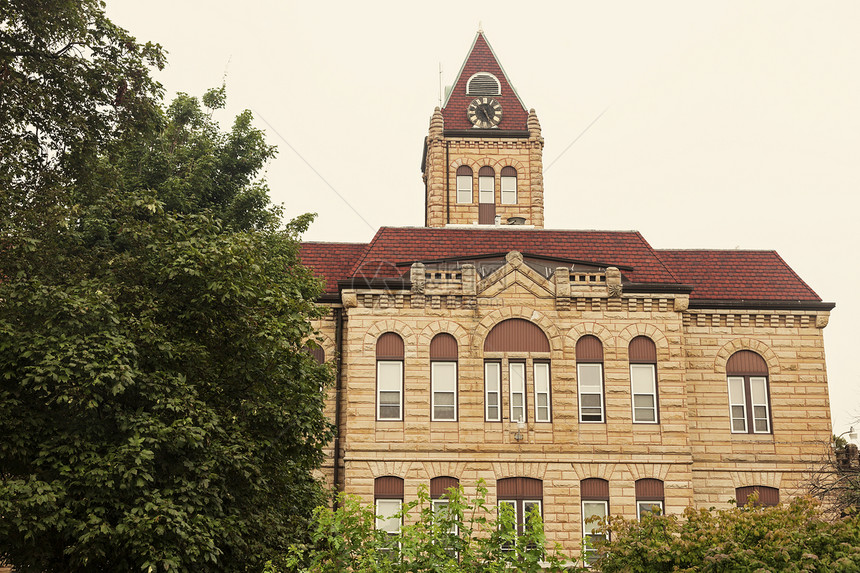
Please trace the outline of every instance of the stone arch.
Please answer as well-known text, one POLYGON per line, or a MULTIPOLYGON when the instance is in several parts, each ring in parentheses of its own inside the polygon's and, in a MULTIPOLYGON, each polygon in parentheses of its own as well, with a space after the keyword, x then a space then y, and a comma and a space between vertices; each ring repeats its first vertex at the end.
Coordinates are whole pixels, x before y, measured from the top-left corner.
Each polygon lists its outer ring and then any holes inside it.
POLYGON ((618 356, 623 356, 627 354, 627 350, 632 339, 638 336, 644 336, 653 341, 656 347, 658 355, 658 361, 668 360, 670 356, 669 342, 664 332, 654 325, 645 323, 636 323, 627 327, 616 336, 616 341, 618 356))
MULTIPOLYGON (((767 364, 769 377, 780 373, 779 359, 773 350, 761 341, 749 338, 738 338, 727 343, 717 352, 715 360, 714 371, 720 374, 725 374, 727 360, 736 352, 742 350, 749 350, 755 352, 761 356, 767 364)), ((754 484, 757 485, 766 485, 764 484, 754 484)))
POLYGON ((428 481, 434 477, 447 476, 456 478, 461 481, 466 470, 466 462, 440 461, 429 461, 418 464, 417 471, 417 476, 422 479, 428 481))
POLYGON ((767 486, 779 489, 783 475, 782 472, 752 471, 750 472, 731 472, 732 481, 734 488, 753 486, 767 486))
POLYGON ((418 357, 424 359, 429 357, 429 349, 431 341, 436 334, 443 333, 451 334, 457 340, 458 348, 468 351, 471 347, 470 337, 468 331, 459 324, 451 320, 439 320, 431 323, 424 327, 417 336, 417 353, 418 357))
POLYGON ((462 165, 466 165, 472 168, 473 172, 477 172, 477 171, 482 165, 477 162, 477 161, 470 157, 463 157, 452 160, 449 166, 449 174, 452 173, 456 174, 456 169, 462 165))
POLYGON ((514 158, 510 157, 504 157, 496 160, 494 164, 492 165, 496 171, 500 173, 501 168, 508 166, 514 167, 517 171, 518 177, 525 172, 525 166, 519 161, 514 158))
POLYGON ((548 464, 544 462, 494 462, 492 465, 494 475, 496 480, 512 477, 525 477, 544 480, 548 464))
POLYGON ((607 328, 595 322, 579 323, 571 328, 564 337, 566 350, 572 357, 575 353, 576 342, 583 336, 588 335, 592 335, 599 338, 604 348, 614 348, 615 338, 607 328))
POLYGON ((474 329, 471 342, 472 346, 473 356, 483 356, 483 343, 490 330, 499 323, 505 320, 513 318, 520 318, 536 324, 544 333, 549 341, 552 355, 562 354, 564 349, 563 339, 560 331, 548 317, 539 311, 520 306, 509 306, 488 313, 474 329))
POLYGON ((627 465, 627 469, 631 476, 631 481, 635 481, 641 479, 658 479, 665 482, 671 467, 671 464, 645 464, 629 463, 627 465))
POLYGON ((395 332, 403 338, 405 347, 404 352, 406 358, 416 358, 417 336, 409 325, 404 322, 393 319, 387 319, 378 321, 371 325, 366 331, 363 342, 363 352, 365 356, 376 356, 376 342, 379 336, 386 332, 395 332))
POLYGON ((601 464, 572 462, 571 466, 579 481, 589 478, 600 478, 612 482, 612 478, 615 473, 616 464, 612 463, 602 463, 601 464))
POLYGON ((369 473, 368 477, 371 479, 387 476, 395 476, 406 480, 412 468, 413 462, 407 461, 370 461, 368 464, 369 473))

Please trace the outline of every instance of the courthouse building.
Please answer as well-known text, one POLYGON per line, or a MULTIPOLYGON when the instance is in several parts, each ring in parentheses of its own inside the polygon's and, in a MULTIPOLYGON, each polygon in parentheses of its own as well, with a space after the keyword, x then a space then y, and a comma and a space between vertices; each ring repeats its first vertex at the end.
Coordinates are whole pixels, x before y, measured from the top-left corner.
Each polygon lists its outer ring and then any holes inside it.
POLYGON ((338 383, 329 393, 329 412, 338 429, 324 472, 329 483, 376 504, 380 513, 394 512, 424 484, 437 499, 458 482, 472 493, 479 477, 485 481, 493 503, 512 504, 520 519, 532 506, 541 510, 549 539, 574 552, 590 525, 582 523, 588 515, 635 515, 656 505, 671 514, 690 506, 719 507, 757 491, 762 503, 775 503, 800 493, 806 470, 818 460, 831 432, 823 338, 831 308, 774 251, 656 250, 638 232, 544 229, 544 192, 569 192, 543 188, 541 128, 535 111, 526 109, 484 36, 480 31, 442 107, 433 112, 421 159, 425 191, 425 227, 381 227, 369 244, 304 242, 301 259, 326 281, 322 301, 332 312, 317 324, 324 341, 320 358, 335 362, 338 383))

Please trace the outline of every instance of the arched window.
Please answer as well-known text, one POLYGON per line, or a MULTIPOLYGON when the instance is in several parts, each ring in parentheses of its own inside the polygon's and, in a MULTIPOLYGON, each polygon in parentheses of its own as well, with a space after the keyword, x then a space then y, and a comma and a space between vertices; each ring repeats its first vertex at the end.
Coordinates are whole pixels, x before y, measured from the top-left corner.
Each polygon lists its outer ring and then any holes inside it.
POLYGON ((403 500, 403 479, 395 476, 385 476, 374 479, 374 492, 376 515, 376 527, 392 535, 399 534, 401 525, 401 518, 396 515, 400 512, 403 500))
POLYGON ((431 391, 431 421, 457 421, 458 350, 457 340, 449 333, 440 333, 433 338, 430 345, 431 391))
POLYGON ((543 498, 542 481, 538 479, 522 477, 501 478, 497 482, 497 497, 499 508, 510 507, 516 519, 518 533, 522 533, 527 525, 530 514, 535 511, 542 516, 542 506, 543 498))
POLYGON ((458 167, 456 174, 457 202, 463 204, 469 204, 473 203, 473 170, 468 166, 462 165, 458 167))
POLYGON ((633 423, 658 423, 658 411, 656 365, 657 360, 656 347, 654 343, 650 338, 643 336, 637 336, 631 340, 628 347, 631 387, 633 423))
MULTIPOLYGON (((450 489, 455 489, 459 487, 459 482, 457 478, 446 476, 431 478, 430 485, 430 494, 433 511, 435 516, 443 516, 447 517, 447 513, 449 506, 448 494, 450 489)), ((456 525, 452 525, 449 533, 456 535, 458 533, 458 529, 456 525)), ((456 557, 456 553, 452 548, 448 553, 456 557)))
POLYGON ((664 510, 664 485, 661 480, 648 478, 636 480, 635 486, 637 509, 637 516, 640 520, 644 514, 655 512, 662 514, 664 510))
POLYGON ((758 498, 756 502, 756 506, 775 506, 779 504, 779 489, 766 486, 757 486, 751 486, 741 487, 736 489, 736 502, 739 507, 745 506, 748 502, 750 496, 754 493, 758 493, 758 498))
POLYGON ((488 166, 484 166, 480 168, 478 176, 479 190, 479 224, 493 224, 495 220, 495 173, 492 167, 488 166))
POLYGON ((493 74, 486 72, 479 72, 470 77, 467 83, 466 93, 469 95, 479 96, 477 95, 490 96, 500 95, 500 82, 493 74))
POLYGON ((502 168, 500 175, 501 179, 501 204, 517 204, 518 200, 517 193, 517 174, 516 169, 510 166, 507 166, 502 168))
POLYGON ((543 331, 532 322, 522 319, 508 319, 497 324, 488 334, 484 343, 485 361, 485 420, 490 421, 501 421, 501 404, 503 383, 502 372, 507 372, 509 404, 509 422, 528 422, 528 387, 532 387, 534 395, 534 422, 551 422, 551 377, 549 356, 550 350, 549 342, 543 331), (504 353, 516 353, 518 356, 508 358, 504 353), (499 353, 498 359, 490 357, 495 353, 499 353))
POLYGON ((404 349, 403 339, 395 333, 389 332, 380 336, 377 341, 376 351, 377 367, 377 420, 402 420, 403 412, 403 383, 404 349))
POLYGON ((578 340, 575 348, 577 369, 577 375, 579 395, 579 416, 580 422, 605 423, 604 402, 603 367, 603 347, 601 341, 594 335, 585 335, 578 340))
POLYGON ((589 564, 596 556, 594 544, 598 539, 605 539, 605 535, 596 533, 600 525, 599 521, 606 518, 609 514, 609 481, 599 478, 588 478, 580 481, 580 491, 582 515, 582 525, 584 552, 584 560, 589 564))
POLYGON ((771 418, 769 402, 769 389, 767 364, 759 354, 748 350, 741 350, 732 355, 727 362, 726 366, 731 428, 732 433, 771 433, 771 418))

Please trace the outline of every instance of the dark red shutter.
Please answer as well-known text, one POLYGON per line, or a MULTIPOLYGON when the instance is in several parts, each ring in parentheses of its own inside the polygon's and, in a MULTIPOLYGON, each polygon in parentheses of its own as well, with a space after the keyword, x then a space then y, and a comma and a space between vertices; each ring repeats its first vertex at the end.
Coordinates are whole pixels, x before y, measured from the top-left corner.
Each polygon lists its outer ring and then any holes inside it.
POLYGON ((390 332, 382 335, 378 338, 376 352, 377 359, 388 359, 399 360, 404 358, 404 343, 401 337, 395 333, 390 332))
POLYGON ((726 365, 726 371, 728 375, 761 375, 766 376, 768 373, 767 365, 764 359, 758 354, 752 351, 746 350, 742 350, 733 354, 729 359, 726 365))
POLYGON ((385 476, 374 479, 374 494, 376 498, 383 499, 403 499, 404 483, 402 478, 391 476, 385 476))
POLYGON ((762 506, 774 506, 779 504, 779 489, 767 486, 748 486, 736 488, 736 500, 739 507, 745 506, 750 495, 757 491, 758 495, 757 505, 762 506))
POLYGON ((457 488, 459 483, 457 478, 446 476, 431 478, 430 485, 430 492, 431 498, 439 498, 447 494, 450 488, 457 488))
POLYGON ((636 499, 640 501, 662 501, 664 498, 664 485, 662 481, 657 479, 646 478, 635 481, 635 485, 636 499))
POLYGON ((595 336, 591 335, 585 335, 578 340, 575 349, 577 362, 586 363, 603 362, 603 349, 601 341, 595 336))
POLYGON ((599 478, 588 478, 581 481, 580 487, 581 491, 581 499, 586 500, 600 500, 609 501, 609 481, 599 478))
POLYGON ((629 348, 629 359, 630 363, 647 363, 656 364, 657 360, 656 347, 653 341, 647 337, 643 336, 637 336, 630 341, 629 348))
POLYGON ((446 333, 440 333, 433 338, 430 345, 430 356, 431 360, 457 360, 458 356, 458 347, 456 339, 450 334, 446 333))
POLYGON ((484 352, 550 352, 550 347, 548 339, 542 330, 532 322, 522 319, 508 319, 496 325, 490 332, 485 340, 484 347, 484 352))

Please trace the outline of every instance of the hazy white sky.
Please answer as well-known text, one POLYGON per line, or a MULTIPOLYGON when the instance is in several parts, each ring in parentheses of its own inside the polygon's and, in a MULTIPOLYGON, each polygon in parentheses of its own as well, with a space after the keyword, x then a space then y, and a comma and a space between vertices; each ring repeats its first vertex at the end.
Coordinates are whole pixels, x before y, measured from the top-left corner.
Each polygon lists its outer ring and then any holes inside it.
POLYGON ((452 84, 480 24, 525 105, 536 110, 544 132, 546 228, 639 230, 654 248, 775 249, 824 300, 838 303, 825 334, 834 429, 838 434, 860 419, 860 375, 855 364, 860 301, 853 291, 860 283, 858 213, 860 170, 860 1, 737 1, 465 2, 284 1, 108 0, 108 16, 142 40, 160 42, 169 52, 169 67, 159 76, 169 95, 182 91, 197 95, 227 79, 229 108, 218 117, 226 126, 241 109, 252 109, 280 152, 267 171, 273 198, 291 215, 310 211, 320 214, 305 240, 367 242, 379 226, 423 225, 422 145, 434 106, 439 104, 440 64, 443 84, 452 84), (604 109, 606 113, 573 145, 567 148, 604 109))

